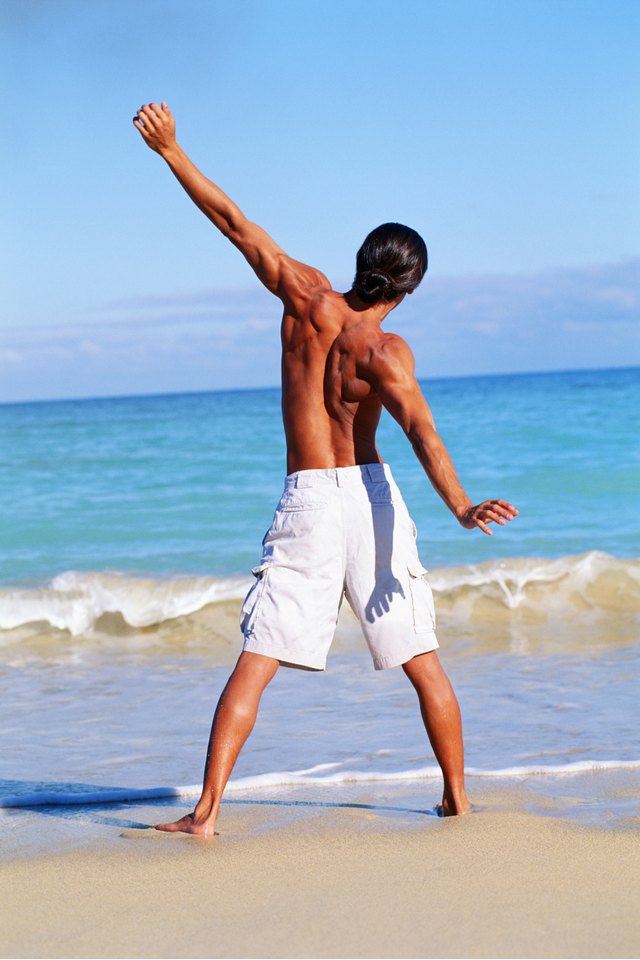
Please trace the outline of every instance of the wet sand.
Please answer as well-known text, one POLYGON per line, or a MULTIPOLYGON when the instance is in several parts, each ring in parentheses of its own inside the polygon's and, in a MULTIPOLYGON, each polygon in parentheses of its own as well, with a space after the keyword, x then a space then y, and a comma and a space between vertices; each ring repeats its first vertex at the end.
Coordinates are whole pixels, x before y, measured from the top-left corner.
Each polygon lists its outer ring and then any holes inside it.
POLYGON ((10 860, 0 863, 0 881, 3 890, 2 957, 636 957, 640 950, 640 833, 636 824, 609 830, 579 825, 568 820, 515 809, 507 796, 498 804, 494 795, 491 807, 466 818, 443 820, 406 806, 349 804, 242 803, 224 804, 219 836, 212 841, 158 833, 141 825, 181 813, 179 808, 135 806, 135 822, 111 816, 111 840, 65 853, 10 860))

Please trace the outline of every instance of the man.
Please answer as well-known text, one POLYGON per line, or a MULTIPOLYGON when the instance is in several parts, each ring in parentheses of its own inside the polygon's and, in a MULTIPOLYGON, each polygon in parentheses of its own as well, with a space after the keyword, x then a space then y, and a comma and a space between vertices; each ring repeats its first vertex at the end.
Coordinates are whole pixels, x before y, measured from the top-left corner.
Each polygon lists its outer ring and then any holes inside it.
POLYGON ((322 272, 294 260, 195 167, 176 142, 174 118, 165 103, 144 105, 132 120, 149 148, 161 155, 188 195, 224 236, 239 249, 266 288, 282 301, 282 408, 287 447, 287 479, 272 525, 264 539, 262 561, 253 571, 257 578, 242 607, 243 651, 220 699, 212 723, 202 794, 193 813, 157 829, 212 835, 224 789, 243 744, 254 726, 261 695, 281 664, 323 670, 344 595, 359 618, 377 670, 400 665, 415 688, 428 737, 443 773, 444 791, 439 813, 445 817, 470 811, 464 784, 462 725, 457 699, 437 657, 432 596, 416 548, 416 530, 387 465, 382 462, 376 446, 376 431, 383 405, 401 425, 431 483, 463 527, 491 533, 489 523, 506 524, 518 511, 504 500, 490 500, 474 506, 463 489, 416 380, 412 353, 401 337, 381 331, 381 322, 420 282, 427 268, 427 251, 421 236, 400 224, 384 224, 368 236, 358 254, 355 282, 347 294, 335 292, 322 272))

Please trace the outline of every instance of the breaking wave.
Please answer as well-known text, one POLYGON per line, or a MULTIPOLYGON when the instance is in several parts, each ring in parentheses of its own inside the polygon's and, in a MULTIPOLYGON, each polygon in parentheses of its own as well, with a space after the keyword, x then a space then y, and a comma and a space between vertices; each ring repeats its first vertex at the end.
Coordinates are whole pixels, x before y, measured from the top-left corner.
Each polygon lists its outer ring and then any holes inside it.
MULTIPOLYGON (((68 571, 39 587, 0 587, 0 635, 8 643, 17 630, 38 626, 40 633, 65 631, 73 637, 89 635, 96 631, 123 633, 126 629, 151 630, 169 622, 178 623, 203 614, 207 624, 230 638, 238 636, 237 611, 250 582, 244 577, 189 576, 161 579, 137 577, 111 572, 80 572, 68 571)), ((604 553, 594 552, 554 559, 518 558, 504 559, 467 566, 432 570, 429 576, 439 613, 475 621, 498 615, 518 615, 569 620, 586 615, 617 615, 633 619, 640 614, 640 559, 619 559, 604 553)))

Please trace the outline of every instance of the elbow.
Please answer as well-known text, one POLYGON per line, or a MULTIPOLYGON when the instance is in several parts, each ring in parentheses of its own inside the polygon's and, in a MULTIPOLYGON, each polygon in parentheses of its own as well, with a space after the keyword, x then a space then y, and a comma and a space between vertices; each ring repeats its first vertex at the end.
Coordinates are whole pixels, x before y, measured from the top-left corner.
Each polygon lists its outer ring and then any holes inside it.
POLYGON ((418 446, 435 450, 440 446, 441 442, 434 426, 411 422, 406 426, 405 432, 409 440, 414 447, 418 446))
POLYGON ((220 226, 221 231, 235 246, 242 247, 245 242, 251 226, 245 216, 235 205, 230 202, 224 209, 218 213, 222 222, 220 226))
POLYGON ((405 432, 415 452, 419 459, 425 466, 436 464, 440 458, 442 447, 442 442, 433 427, 426 427, 423 425, 410 425, 405 432))
POLYGON ((229 230, 239 237, 247 234, 253 226, 235 205, 230 207, 226 214, 226 218, 229 225, 229 230))

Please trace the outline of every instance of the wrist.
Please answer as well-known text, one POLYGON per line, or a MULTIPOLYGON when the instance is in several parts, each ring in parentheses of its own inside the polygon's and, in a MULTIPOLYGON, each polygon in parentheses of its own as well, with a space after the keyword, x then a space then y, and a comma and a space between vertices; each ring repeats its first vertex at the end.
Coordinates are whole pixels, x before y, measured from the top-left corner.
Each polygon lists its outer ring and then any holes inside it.
POLYGON ((453 507, 453 511, 458 521, 462 522, 468 514, 473 508, 473 503, 467 498, 466 500, 460 503, 453 507))
POLYGON ((173 141, 172 143, 158 150, 158 152, 163 159, 170 165, 174 165, 179 159, 182 151, 176 141, 173 141))

